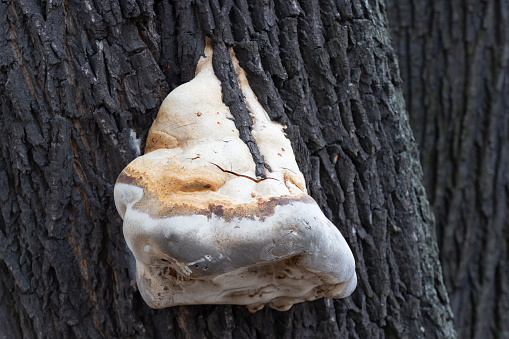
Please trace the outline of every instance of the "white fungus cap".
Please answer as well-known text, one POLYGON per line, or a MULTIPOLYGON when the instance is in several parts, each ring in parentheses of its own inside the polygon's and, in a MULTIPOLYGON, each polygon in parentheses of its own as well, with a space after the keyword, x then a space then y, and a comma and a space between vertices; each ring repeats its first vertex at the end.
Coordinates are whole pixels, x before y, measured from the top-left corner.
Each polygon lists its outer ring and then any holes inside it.
POLYGON ((197 304, 232 304, 245 305, 253 312, 267 304, 278 310, 286 310, 296 303, 323 297, 342 298, 351 294, 356 286, 355 262, 351 251, 338 229, 329 221, 306 191, 304 179, 296 163, 289 140, 284 135, 283 126, 271 121, 249 86, 244 72, 231 51, 238 76, 238 81, 254 123, 252 134, 265 161, 272 169, 265 179, 256 178, 254 161, 248 148, 240 138, 229 110, 222 101, 221 84, 212 70, 212 48, 207 44, 204 57, 200 59, 195 78, 172 91, 164 101, 148 135, 145 155, 134 160, 120 174, 114 189, 116 207, 124 221, 124 236, 136 260, 137 283, 144 300, 153 308, 197 304))

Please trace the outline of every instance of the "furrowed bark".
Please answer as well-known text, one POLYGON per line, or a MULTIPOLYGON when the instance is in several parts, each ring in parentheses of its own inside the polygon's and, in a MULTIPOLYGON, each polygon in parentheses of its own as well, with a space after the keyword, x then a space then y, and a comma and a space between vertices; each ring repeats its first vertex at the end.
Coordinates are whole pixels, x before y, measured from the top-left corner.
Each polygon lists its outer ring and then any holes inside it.
POLYGON ((450 297, 458 338, 509 338, 509 202, 508 198, 509 176, 509 114, 509 33, 509 3, 503 1, 467 2, 409 1, 388 1, 390 22, 395 48, 398 54, 405 84, 403 87, 413 129, 421 148, 425 187, 436 217, 441 260, 444 272, 444 278, 450 297))
MULTIPOLYGON (((15 336, 92 338, 111 337, 233 337, 237 338, 344 337, 446 338, 454 336, 447 295, 443 286, 431 214, 421 182, 421 170, 415 144, 405 111, 398 68, 390 44, 383 4, 377 1, 269 1, 255 7, 246 1, 110 2, 106 0, 91 2, 72 1, 35 3, 21 0, 0 3, 0 26, 7 38, 0 41, 0 85, 2 118, 0 122, 0 206, 3 214, 0 220, 0 301, 14 303, 13 309, 0 308, 0 326, 10 326, 15 336), (124 166, 138 155, 160 104, 168 92, 194 76, 194 68, 203 51, 206 36, 233 47, 256 95, 272 119, 287 125, 287 132, 313 197, 346 237, 356 257, 359 286, 352 296, 344 300, 324 299, 297 305, 285 313, 266 308, 252 315, 242 306, 185 306, 159 310, 148 309, 136 289, 133 262, 122 235, 122 224, 113 204, 113 183, 124 166)), ((222 82, 235 80, 230 73, 222 82)))

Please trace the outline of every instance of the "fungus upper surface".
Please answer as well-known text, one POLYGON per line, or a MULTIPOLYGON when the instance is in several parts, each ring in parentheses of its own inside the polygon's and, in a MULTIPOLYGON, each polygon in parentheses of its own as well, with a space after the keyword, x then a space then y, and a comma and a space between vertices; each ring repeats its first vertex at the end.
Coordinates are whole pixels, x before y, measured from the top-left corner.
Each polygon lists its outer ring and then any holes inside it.
POLYGON ((249 86, 244 72, 231 52, 240 87, 253 122, 252 136, 271 171, 266 170, 266 178, 255 177, 255 165, 248 147, 240 138, 230 111, 222 101, 221 84, 213 72, 211 47, 208 43, 204 55, 199 61, 194 79, 171 92, 164 101, 147 137, 145 155, 134 160, 121 173, 115 186, 115 204, 124 221, 124 234, 128 245, 135 257, 138 287, 146 302, 153 308, 190 304, 242 304, 254 312, 267 304, 279 310, 286 310, 296 303, 323 297, 339 298, 348 296, 356 286, 355 263, 349 247, 339 231, 323 214, 312 198, 306 192, 304 178, 296 163, 290 142, 284 135, 283 126, 271 121, 249 86))

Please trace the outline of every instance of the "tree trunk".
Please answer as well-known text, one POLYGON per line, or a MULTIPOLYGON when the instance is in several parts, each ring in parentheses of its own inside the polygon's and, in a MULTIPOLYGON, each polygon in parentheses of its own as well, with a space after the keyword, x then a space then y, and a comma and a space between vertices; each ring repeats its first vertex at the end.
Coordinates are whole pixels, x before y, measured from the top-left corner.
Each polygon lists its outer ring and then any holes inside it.
POLYGON ((454 336, 448 298, 442 279, 432 216, 423 190, 418 153, 406 114, 397 64, 390 43, 382 1, 267 1, 255 7, 244 1, 177 1, 137 2, 132 0, 110 1, 32 1, 0 2, 0 25, 4 39, 0 39, 0 85, 2 117, 0 121, 0 328, 4 337, 45 338, 157 337, 264 338, 331 338, 449 338, 454 336), (165 95, 176 86, 193 78, 196 64, 203 51, 206 36, 211 37, 217 51, 232 45, 256 95, 273 120, 284 123, 309 190, 327 216, 338 226, 355 254, 359 284, 352 297, 342 300, 323 299, 296 305, 285 313, 266 308, 252 315, 244 306, 183 306, 159 310, 149 309, 137 291, 132 257, 122 236, 122 222, 113 204, 113 185, 118 174, 143 148, 147 132, 165 95))
POLYGON ((509 2, 505 1, 407 1, 389 0, 388 5, 394 45, 399 57, 404 83, 404 92, 414 132, 421 148, 425 187, 436 217, 438 239, 445 280, 451 301, 458 338, 509 338, 509 147, 509 2))

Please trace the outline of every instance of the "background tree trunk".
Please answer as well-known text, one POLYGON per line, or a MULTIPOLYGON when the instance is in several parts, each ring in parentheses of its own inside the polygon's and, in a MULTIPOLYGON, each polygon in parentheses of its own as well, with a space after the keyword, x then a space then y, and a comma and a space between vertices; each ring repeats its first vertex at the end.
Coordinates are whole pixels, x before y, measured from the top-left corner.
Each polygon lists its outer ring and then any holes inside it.
POLYGON ((455 319, 455 324, 459 338, 509 338, 509 103, 509 1, 410 1, 388 0, 390 23, 404 81, 404 91, 412 126, 421 150, 425 186, 436 217, 441 261, 455 319))
POLYGON ((448 338, 454 336, 447 294, 443 284, 431 214, 421 181, 421 166, 404 107, 398 68, 390 43, 383 4, 379 1, 267 1, 254 8, 245 1, 146 1, 33 1, 0 2, 0 29, 5 39, 0 39, 0 85, 2 117, 0 123, 0 328, 4 337, 47 338, 158 337, 263 338, 317 337, 364 338, 448 338), (328 217, 337 225, 349 243, 356 257, 359 285, 352 296, 344 300, 323 299, 296 305, 285 313, 266 308, 251 315, 244 306, 183 306, 160 310, 148 309, 136 289, 133 260, 122 236, 122 222, 113 205, 113 184, 121 169, 138 155, 159 105, 170 90, 193 78, 196 63, 203 51, 206 35, 210 36, 218 52, 232 45, 255 93, 273 120, 285 123, 300 166, 307 179, 309 190, 328 217))

